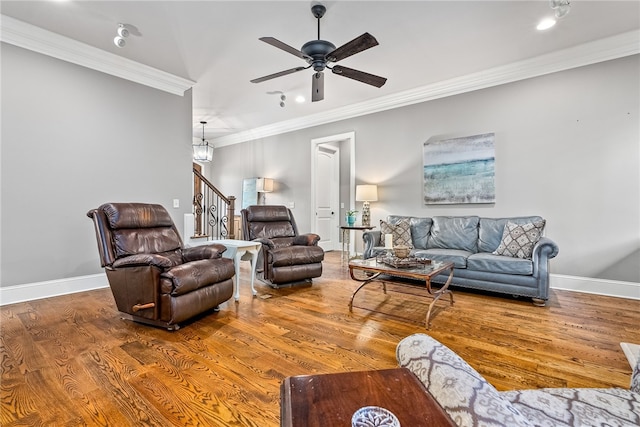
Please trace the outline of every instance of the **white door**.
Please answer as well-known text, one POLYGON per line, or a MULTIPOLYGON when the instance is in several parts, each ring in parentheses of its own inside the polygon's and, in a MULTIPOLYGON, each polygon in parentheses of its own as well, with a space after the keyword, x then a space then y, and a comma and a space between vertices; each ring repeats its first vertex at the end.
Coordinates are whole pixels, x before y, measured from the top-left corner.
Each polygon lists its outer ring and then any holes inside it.
POLYGON ((330 251, 338 248, 339 204, 339 147, 326 144, 317 144, 315 148, 315 231, 320 237, 319 245, 326 251, 330 251))

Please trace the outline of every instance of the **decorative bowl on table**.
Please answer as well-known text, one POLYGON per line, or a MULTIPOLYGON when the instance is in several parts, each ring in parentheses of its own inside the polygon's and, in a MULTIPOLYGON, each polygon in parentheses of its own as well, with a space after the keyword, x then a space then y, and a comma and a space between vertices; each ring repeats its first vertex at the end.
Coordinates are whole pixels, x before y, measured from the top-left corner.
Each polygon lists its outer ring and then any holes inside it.
POLYGON ((407 246, 394 246, 393 251, 394 255, 399 258, 405 258, 409 256, 410 252, 410 248, 407 246))
POLYGON ((384 408, 376 406, 368 406, 361 408, 354 413, 352 417, 352 427, 401 427, 398 418, 390 411, 384 408))

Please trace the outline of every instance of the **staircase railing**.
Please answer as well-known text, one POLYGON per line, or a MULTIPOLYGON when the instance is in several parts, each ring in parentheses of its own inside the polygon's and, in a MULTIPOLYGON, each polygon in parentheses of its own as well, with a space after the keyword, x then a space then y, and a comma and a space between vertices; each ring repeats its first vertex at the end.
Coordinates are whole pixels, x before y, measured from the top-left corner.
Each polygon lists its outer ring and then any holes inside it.
POLYGON ((236 198, 233 196, 226 197, 209 181, 197 170, 194 167, 194 196, 193 200, 194 216, 194 237, 207 237, 207 240, 228 239, 235 239, 238 230, 235 230, 235 202, 236 198))

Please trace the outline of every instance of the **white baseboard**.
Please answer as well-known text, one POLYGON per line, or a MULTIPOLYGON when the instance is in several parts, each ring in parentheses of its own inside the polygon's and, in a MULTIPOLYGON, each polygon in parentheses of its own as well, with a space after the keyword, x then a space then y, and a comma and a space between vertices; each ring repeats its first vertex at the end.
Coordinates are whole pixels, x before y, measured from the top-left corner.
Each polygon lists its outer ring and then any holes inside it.
POLYGON ((619 281, 575 276, 552 274, 550 277, 550 288, 560 290, 564 290, 594 294, 616 297, 640 300, 640 283, 619 281))
MULTIPOLYGON (((5 287, 0 287, 0 306, 33 300, 58 296, 97 289, 108 287, 108 282, 105 273, 83 276, 5 287)), ((640 300, 640 283, 618 281, 552 274, 550 278, 550 287, 554 289, 580 292, 624 298, 640 300)))
POLYGON ((64 295, 108 287, 107 276, 103 273, 98 274, 46 281, 6 287, 0 287, 0 306, 39 299, 64 295))

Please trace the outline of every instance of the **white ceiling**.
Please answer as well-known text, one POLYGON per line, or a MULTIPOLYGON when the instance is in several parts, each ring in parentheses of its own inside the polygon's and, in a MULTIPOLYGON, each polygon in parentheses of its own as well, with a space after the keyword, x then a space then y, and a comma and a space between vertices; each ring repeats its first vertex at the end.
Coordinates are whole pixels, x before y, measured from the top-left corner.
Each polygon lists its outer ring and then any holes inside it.
POLYGON ((294 99, 298 94, 310 99, 312 70, 307 70, 258 84, 249 83, 251 79, 306 64, 303 60, 260 41, 259 37, 272 36, 298 49, 317 36, 316 20, 310 13, 311 1, 1 1, 0 13, 95 47, 196 82, 193 88, 193 110, 194 136, 201 136, 200 120, 208 121, 206 138, 217 138, 256 128, 316 115, 450 79, 509 64, 640 28, 640 1, 572 1, 572 11, 549 31, 539 32, 535 28, 540 19, 554 14, 546 1, 324 1, 327 12, 321 23, 321 37, 339 46, 367 31, 375 36, 380 45, 343 60, 340 65, 387 77, 387 84, 380 89, 329 73, 325 76, 325 98, 322 102, 297 104, 294 99), (133 30, 125 48, 119 49, 113 43, 118 23, 124 23, 133 30), (279 106, 279 94, 268 93, 282 91, 287 97, 285 109, 279 106))

